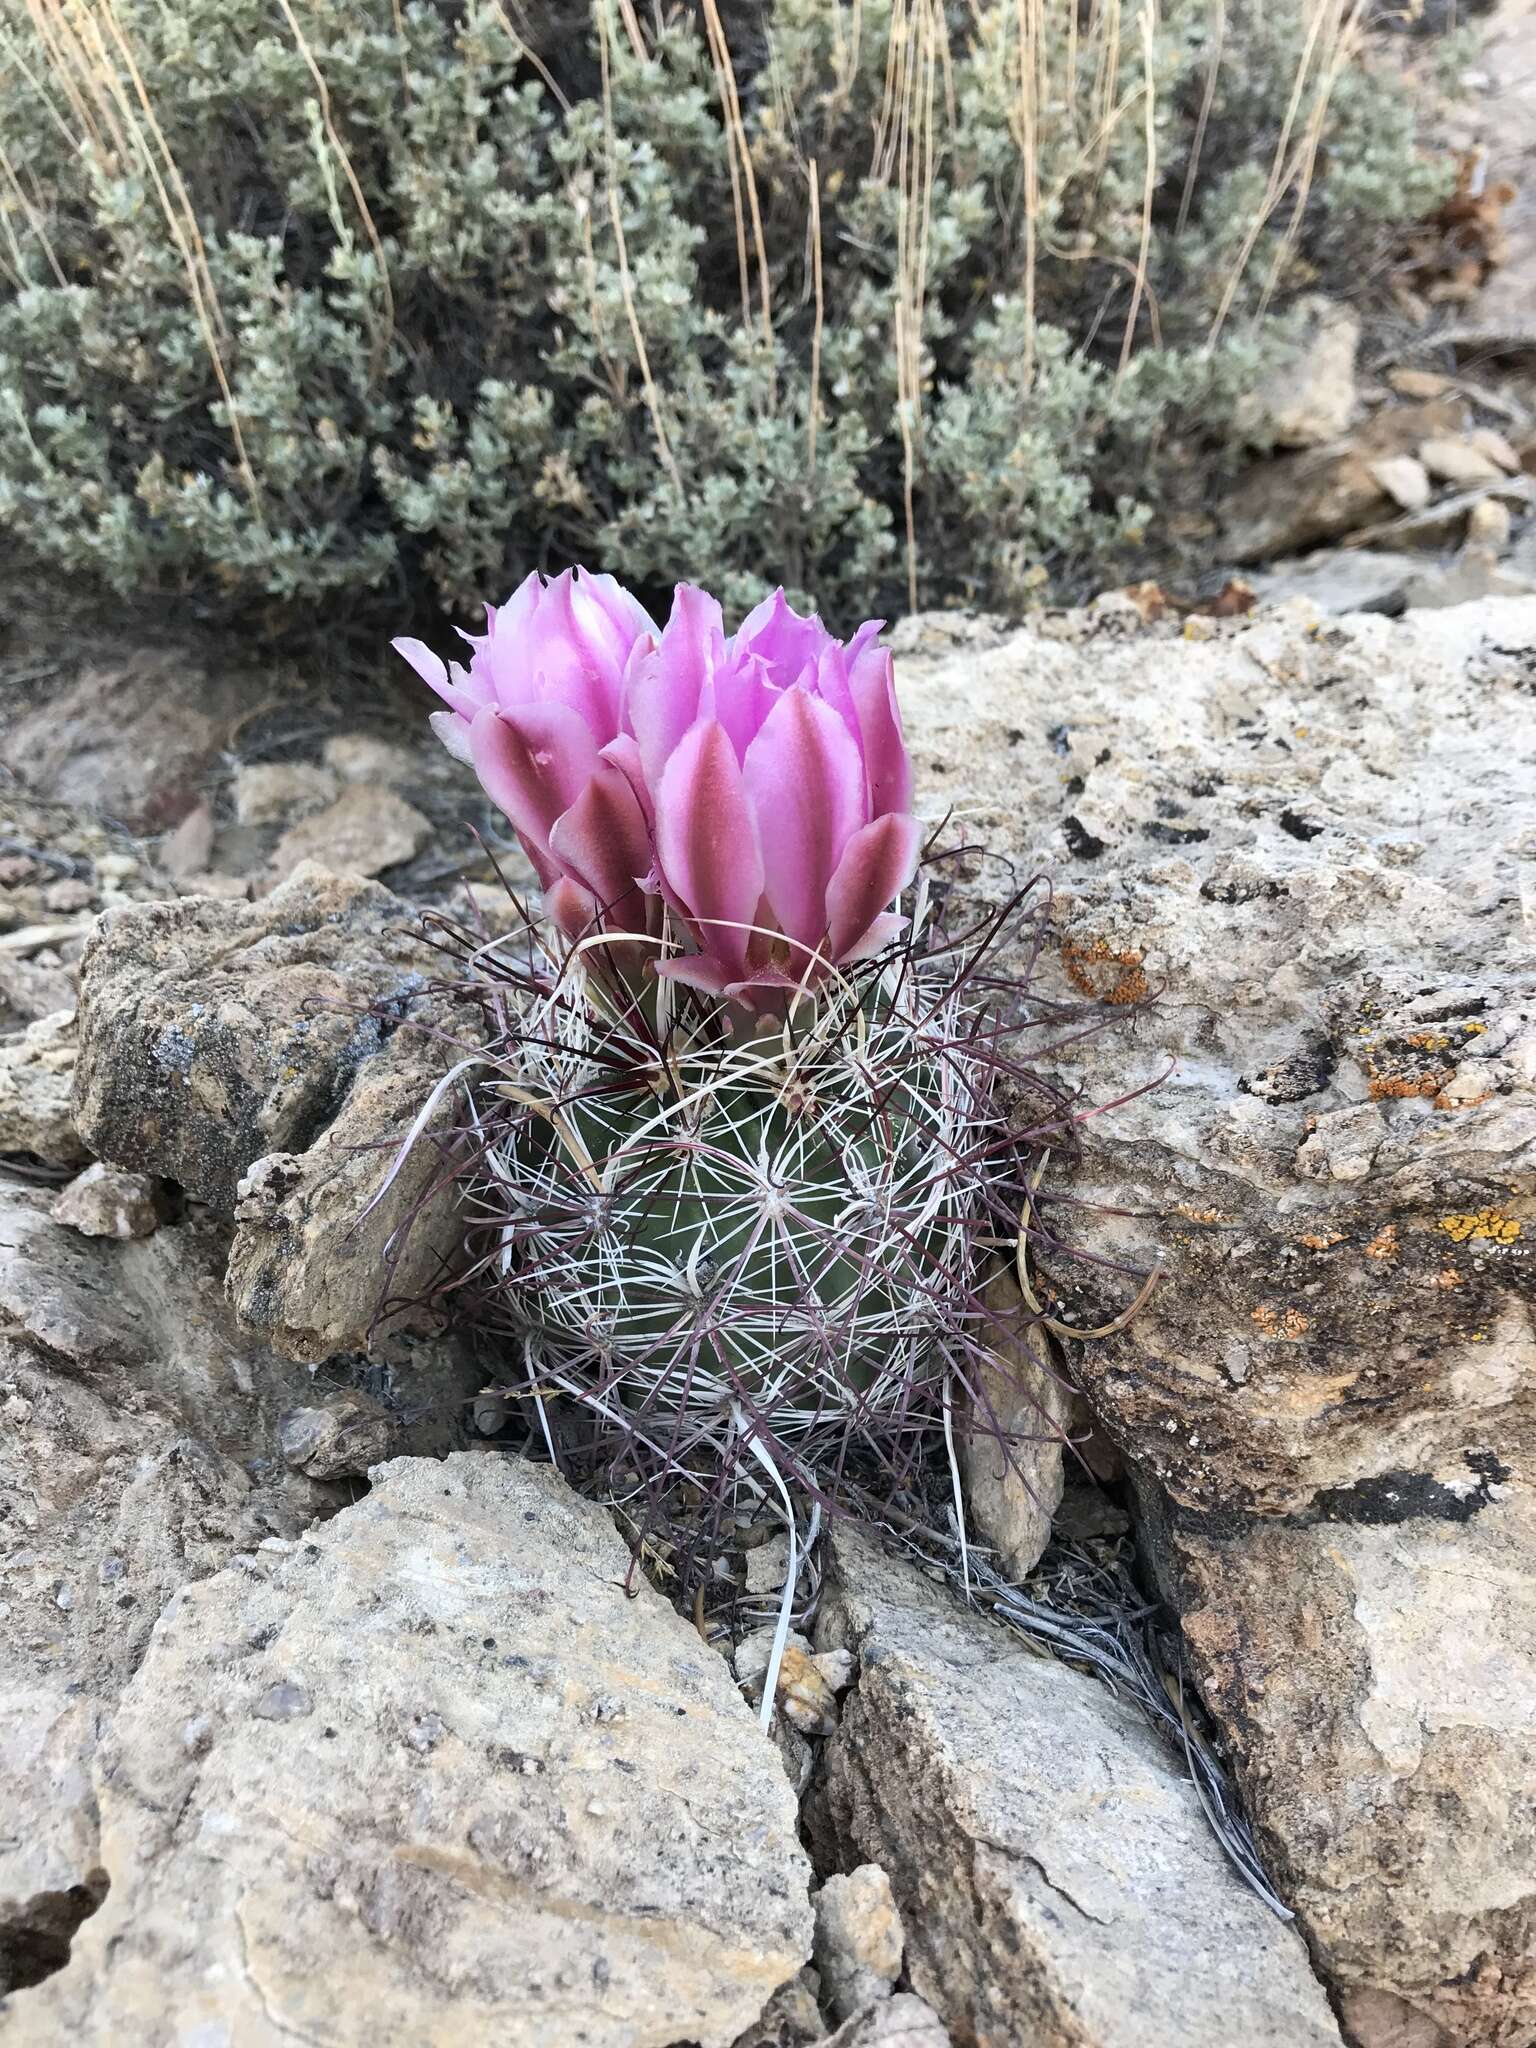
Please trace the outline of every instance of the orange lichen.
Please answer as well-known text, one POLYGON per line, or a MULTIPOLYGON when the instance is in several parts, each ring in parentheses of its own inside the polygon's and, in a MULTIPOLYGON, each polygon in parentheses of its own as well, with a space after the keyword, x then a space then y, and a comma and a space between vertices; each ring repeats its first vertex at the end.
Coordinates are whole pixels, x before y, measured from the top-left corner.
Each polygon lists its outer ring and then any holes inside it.
POLYGON ((1471 1108, 1491 1099, 1495 1091, 1490 1088, 1475 1095, 1467 1096, 1452 1096, 1443 1090, 1435 1096, 1433 1106, 1439 1111, 1448 1111, 1471 1108))
POLYGON ((1400 1255, 1396 1226, 1389 1223, 1382 1227, 1365 1248, 1365 1256, 1384 1262, 1395 1263, 1400 1255))
POLYGON ((1490 1207, 1486 1207, 1475 1213, 1453 1213, 1439 1219, 1438 1227, 1458 1244, 1473 1239, 1481 1239, 1504 1245, 1512 1244, 1520 1237, 1522 1228, 1520 1221, 1490 1207))
POLYGON ((1113 949, 1102 938, 1087 943, 1066 937, 1062 943, 1062 959, 1068 978, 1083 994, 1111 1005, 1123 1006, 1143 1001, 1150 995, 1150 987, 1142 965, 1143 955, 1135 948, 1113 949))
POLYGON ((1287 1341, 1298 1341, 1309 1328, 1309 1320, 1295 1308, 1287 1308, 1281 1311, 1268 1304, 1262 1304, 1252 1312, 1252 1319, 1266 1337, 1287 1341))
POLYGON ((1325 1232, 1311 1232, 1300 1234, 1299 1243, 1309 1249, 1320 1252, 1331 1248, 1344 1240, 1345 1234, 1341 1229, 1325 1232))
POLYGON ((1181 1216, 1194 1223, 1205 1225, 1212 1225, 1223 1221, 1222 1212, 1214 1208, 1197 1209, 1190 1204, 1181 1202, 1173 1205, 1173 1213, 1181 1216))
POLYGON ((1446 1266, 1432 1276, 1431 1284, 1438 1289, 1447 1291, 1459 1288, 1465 1284, 1462 1275, 1454 1267, 1446 1266))
POLYGON ((1420 1074, 1383 1074, 1378 1071, 1374 1061, 1368 1058, 1366 1062, 1370 1096, 1374 1099, 1435 1098, 1452 1079, 1453 1069, 1439 1069, 1420 1074))

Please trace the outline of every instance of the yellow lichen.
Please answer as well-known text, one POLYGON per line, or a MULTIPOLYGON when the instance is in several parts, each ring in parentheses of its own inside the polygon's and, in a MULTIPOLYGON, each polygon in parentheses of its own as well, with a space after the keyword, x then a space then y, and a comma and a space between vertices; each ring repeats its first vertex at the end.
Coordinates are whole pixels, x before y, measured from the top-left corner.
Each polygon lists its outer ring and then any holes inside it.
POLYGON ((1475 1238, 1506 1245, 1511 1244, 1519 1238, 1522 1227, 1520 1221, 1489 1206, 1474 1213, 1455 1213, 1439 1218, 1438 1227, 1459 1244, 1475 1238))
POLYGON ((1252 1319, 1266 1337, 1287 1341, 1298 1341, 1309 1327, 1309 1320, 1295 1308, 1287 1308, 1281 1311, 1268 1304, 1262 1304, 1252 1312, 1252 1319))
POLYGON ((1150 987, 1142 966, 1142 953, 1132 948, 1113 950, 1103 938, 1086 943, 1068 937, 1062 943, 1063 964, 1069 979, 1083 994, 1111 1005, 1128 1005, 1144 1001, 1150 994, 1150 987))

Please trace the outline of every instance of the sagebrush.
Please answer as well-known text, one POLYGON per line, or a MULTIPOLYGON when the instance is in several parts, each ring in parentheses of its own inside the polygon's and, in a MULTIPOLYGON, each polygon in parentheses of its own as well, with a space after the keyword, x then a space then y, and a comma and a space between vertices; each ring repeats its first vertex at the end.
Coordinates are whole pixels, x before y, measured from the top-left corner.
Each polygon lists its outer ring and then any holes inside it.
POLYGON ((1345 262, 1354 278, 1392 220, 1422 214, 1444 181, 1418 150, 1402 88, 1367 63, 1347 0, 687 0, 594 0, 593 6, 463 0, 4 0, 0 136, 0 519, 35 557, 129 593, 181 592, 228 614, 257 601, 328 622, 312 601, 367 598, 392 611, 511 587, 528 569, 590 559, 650 591, 695 576, 741 607, 779 580, 837 618, 920 603, 1020 604, 1098 573, 1154 530, 1175 469, 1220 438, 1288 292, 1345 262))

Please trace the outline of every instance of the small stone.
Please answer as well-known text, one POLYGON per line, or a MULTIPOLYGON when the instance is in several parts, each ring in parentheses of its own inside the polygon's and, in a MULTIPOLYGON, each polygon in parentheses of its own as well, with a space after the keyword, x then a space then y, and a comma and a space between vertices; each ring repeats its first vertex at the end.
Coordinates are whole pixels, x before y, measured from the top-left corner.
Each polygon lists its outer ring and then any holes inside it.
POLYGON ((1430 478, 1422 463, 1411 456, 1386 457, 1371 465, 1371 473, 1383 490, 1405 511, 1418 511, 1428 504, 1431 494, 1430 478))
POLYGON ((241 826, 261 826, 289 822, 322 809, 337 798, 340 784, 335 772, 311 763, 257 763, 240 768, 235 778, 233 788, 236 817, 241 826))
POLYGON ((925 2000, 910 1993, 899 1993, 856 2015, 825 2040, 824 2048, 952 2048, 952 2037, 935 2011, 925 2000))
POLYGON ((1423 401, 1440 397, 1452 389, 1453 379, 1440 373, 1399 366, 1387 372, 1387 382, 1399 396, 1416 401, 1423 401))
POLYGON ((889 1876, 880 1865, 866 1862, 847 1874, 830 1876, 816 1897, 813 1961, 821 1979, 823 1995, 835 2018, 841 2021, 890 1994, 901 1971, 905 1939, 889 1876))
POLYGON ((62 1190, 51 1210, 52 1220, 89 1236, 126 1240, 148 1238, 162 1222, 152 1178, 98 1162, 88 1167, 62 1190))
POLYGON ((1462 487, 1498 480, 1502 473, 1501 466, 1474 444, 1470 437, 1449 437, 1422 441, 1418 450, 1419 460, 1431 477, 1462 487))
POLYGON ((214 823, 211 809, 206 800, 194 806, 161 844, 159 859, 166 872, 179 880, 207 870, 210 860, 214 837, 214 823))
POLYGON ((288 1466, 317 1481, 362 1476, 392 1453, 396 1432, 394 1421, 378 1403, 359 1391, 346 1389, 318 1405, 296 1409, 284 1418, 280 1430, 281 1451, 288 1466))
POLYGON ((1251 394, 1238 406, 1237 430, 1257 444, 1310 449, 1332 441, 1345 432, 1357 407, 1355 360, 1362 328, 1354 311, 1316 295, 1300 303, 1307 332, 1274 368, 1262 390, 1251 394))
POLYGON ((1471 543, 1497 550, 1508 545, 1511 529, 1511 517, 1509 507, 1499 499, 1489 497, 1480 500, 1469 512, 1467 526, 1467 541, 1471 543))
POLYGON ((252 1711, 256 1718, 271 1721, 287 1721, 307 1717, 312 1711, 312 1702, 308 1693, 302 1685, 292 1680, 281 1680, 268 1687, 261 1696, 252 1711))
POLYGON ((76 1057, 75 1011, 70 1008, 33 1021, 21 1036, 0 1040, 0 1153, 27 1153, 51 1165, 75 1166, 89 1157, 73 1120, 72 1086, 76 1057))
POLYGON ((1522 465, 1520 455, 1505 435, 1490 427, 1477 427, 1465 437, 1471 445, 1487 457, 1501 470, 1510 475, 1521 474, 1522 465))
POLYGON ((89 883, 74 877, 63 877, 45 887, 42 893, 42 906, 52 915, 65 916, 89 909, 94 901, 94 893, 89 883))
POLYGON ((347 733, 334 736, 326 741, 322 751, 325 766, 344 782, 397 786, 420 778, 423 764, 420 758, 404 746, 369 734, 347 733))
POLYGON ((431 824, 419 811, 388 789, 354 783, 329 807, 290 827, 275 847, 271 861, 275 873, 283 878, 305 861, 315 861, 336 875, 372 877, 412 859, 431 837, 431 824))

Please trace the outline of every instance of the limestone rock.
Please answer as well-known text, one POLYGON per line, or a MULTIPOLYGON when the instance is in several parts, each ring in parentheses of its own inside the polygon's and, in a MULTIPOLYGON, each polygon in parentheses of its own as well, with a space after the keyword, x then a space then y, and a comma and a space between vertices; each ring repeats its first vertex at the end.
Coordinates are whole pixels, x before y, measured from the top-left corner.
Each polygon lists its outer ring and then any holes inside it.
POLYGON ((1429 476, 1422 462, 1411 456, 1385 457, 1371 465, 1372 476, 1403 511, 1418 511, 1428 504, 1432 492, 1429 476))
POLYGON ((1032 1653, 980 1616, 967 1612, 910 1566, 885 1559, 869 1538, 839 1526, 830 1535, 834 1566, 821 1629, 857 1644, 861 1673, 825 1755, 821 1821, 847 1861, 876 1860, 888 1874, 906 1935, 906 1976, 957 2039, 984 2048, 1142 2048, 1250 2045, 1254 2048, 1338 2048, 1339 2034, 1298 1934, 1271 1914, 1228 1868, 1178 1764, 1139 1720, 1092 1679, 1032 1653))
POLYGON ((75 1166, 90 1156, 75 1127, 72 1098, 77 1053, 75 1011, 65 1009, 32 1022, 21 1034, 0 1039, 0 1153, 28 1154, 49 1165, 75 1166))
POLYGON ((304 1152, 278 1151, 255 1160, 239 1184, 228 1280, 238 1313, 286 1356, 314 1362, 371 1344, 385 1297, 407 1303, 430 1290, 459 1255, 464 1233, 451 1192, 432 1198, 445 1166, 440 1143, 461 1111, 447 1096, 402 1164, 395 1153, 441 1078, 449 1055, 438 1041, 407 1027, 358 1065, 334 1118, 304 1152))
POLYGON ((965 1483, 967 1504, 978 1534, 996 1550, 1003 1572, 1021 1580, 1038 1561, 1050 1538, 1053 1515, 1063 1495, 1065 1447, 1081 1409, 1075 1391, 1062 1377, 1045 1369, 1034 1354, 1045 1340, 1036 1329, 1025 1342, 1022 1305, 1016 1284, 1008 1278, 992 1283, 987 1304, 998 1321, 986 1334, 994 1362, 981 1370, 980 1382, 987 1409, 976 1417, 976 1427, 957 1437, 957 1451, 965 1483))
POLYGON ((138 829, 153 831, 175 826, 194 806, 236 721, 249 709, 249 680, 221 666, 209 672, 180 649, 136 651, 112 664, 85 668, 73 681, 50 690, 40 703, 7 720, 0 746, 0 760, 33 789, 64 803, 89 807, 138 829))
POLYGON ((317 1480, 366 1477, 370 1467, 386 1459, 394 1447, 396 1424, 381 1404, 355 1389, 339 1392, 320 1404, 295 1409, 282 1419, 280 1438, 284 1459, 291 1468, 317 1480))
POLYGON ((951 2048, 951 2036, 926 2001, 903 1992, 850 2019, 826 2042, 826 2048, 951 2048))
POLYGON ((1444 437, 1424 441, 1418 451, 1419 459, 1430 476, 1461 488, 1497 481, 1505 467, 1466 437, 1444 437))
MULTIPOLYGON (((403 1139, 454 1055, 451 1036, 466 1020, 423 994, 439 963, 407 930, 408 908, 378 885, 304 868, 258 904, 190 900, 124 910, 107 921, 85 954, 76 1107, 89 1143, 103 1158, 168 1178, 239 1222, 230 1260, 230 1288, 243 1318, 287 1356, 314 1362, 371 1345, 385 1296, 408 1305, 437 1282, 461 1240, 451 1194, 440 1191, 440 1138, 457 1111, 448 1097, 398 1173, 388 1143, 403 1139)), ((414 1319, 404 1311, 389 1326, 397 1331, 414 1319)))
POLYGON ((827 2003, 837 2020, 846 2019, 891 1994, 901 1970, 905 1936, 888 1875, 876 1864, 862 1864, 849 1873, 829 1876, 816 1896, 813 1958, 827 2003))
POLYGON ((669 2048, 680 2041, 725 2048, 800 1968, 810 1945, 809 1871, 780 1767, 720 1660, 654 1592, 626 1596, 627 1554, 609 1519, 544 1471, 485 1454, 385 1466, 370 1496, 286 1551, 269 1550, 174 1598, 122 1703, 95 1773, 109 1891, 58 1975, 12 1999, 13 2020, 34 2040, 302 2039, 331 2048, 377 2040, 380 2013, 400 2040, 494 2039, 508 2048, 582 2037, 588 2048, 669 2048))
POLYGON ((1384 458, 1417 453, 1424 439, 1455 437, 1467 423, 1467 406, 1459 397, 1446 396, 1419 404, 1384 408, 1349 438, 1257 463, 1239 478, 1220 505, 1223 556, 1238 564, 1259 563, 1308 549, 1350 533, 1383 510, 1388 501, 1372 466, 1384 458))
MULTIPOLYGON (((1520 599, 1401 619, 1343 619, 1318 635, 1303 616, 1262 617, 1197 645, 1162 630, 1075 647, 1026 631, 995 650, 902 663, 904 708, 924 805, 935 816, 952 807, 1023 874, 1049 867, 1056 881, 1055 952, 1044 988, 1099 999, 1105 1025, 1060 1072, 1095 1102, 1169 1078, 1087 1126, 1074 1196, 1135 1212, 1133 1218, 1083 1217, 1089 1248, 1168 1275, 1124 1335, 1078 1348, 1072 1365, 1112 1437, 1184 1506, 1280 1514, 1307 1509, 1320 1491, 1402 1468, 1428 1472, 1487 1442, 1509 1463, 1536 1420, 1536 1380, 1528 1375, 1532 1265, 1524 1250, 1536 1158, 1536 1035, 1528 879, 1536 844, 1536 784, 1525 674, 1536 665, 1536 601, 1520 599)), ((1050 1276, 1091 1324, 1125 1306, 1133 1285, 1062 1260, 1050 1276)))
POLYGON ((1361 330, 1359 318, 1351 309, 1315 295, 1297 305, 1300 329, 1293 343, 1271 369, 1262 387, 1238 405, 1237 430, 1256 443, 1308 449, 1333 441, 1347 430, 1356 408, 1356 358, 1361 330))
POLYGON ((124 1239, 150 1237, 162 1221, 154 1183, 149 1177, 94 1162, 64 1188, 50 1210, 53 1220, 87 1235, 124 1239))
MULTIPOLYGON (((1529 1929, 1528 1734, 1504 1699, 1518 1666, 1520 1542, 1536 1449, 1536 1353, 1529 1244, 1536 1208, 1536 784, 1528 679, 1536 672, 1536 600, 1518 598, 1387 619, 1259 615, 1196 645, 1155 626, 1128 638, 1050 638, 1048 626, 960 654, 915 624, 901 672, 905 717, 929 813, 952 809, 1021 872, 1054 871, 1057 951, 1045 988, 1095 997, 1126 1023, 1085 1039, 1057 1075, 1098 1105, 1147 1091, 1086 1125, 1072 1196, 1132 1214, 1075 1210, 1087 1249, 1136 1273, 1160 1264, 1165 1276, 1123 1335, 1074 1348, 1072 1367, 1100 1422, 1176 1532, 1169 1584, 1208 1648, 1197 1661, 1280 1877, 1362 2040, 1385 2048, 1406 2006, 1422 2040, 1510 2044, 1531 2031, 1519 1957, 1529 1929), (1398 1692, 1414 1663, 1426 1737, 1421 1773, 1380 1752, 1352 1718, 1378 1664, 1398 1692), (1398 1858, 1390 1912, 1362 1878, 1346 1939, 1340 1921, 1351 1869, 1456 1828, 1454 1907, 1432 1856, 1398 1858), (1487 1604, 1476 1663, 1502 1676, 1479 1719, 1464 1705, 1458 1668, 1466 1596, 1487 1604), (1314 1681, 1258 1690, 1290 1645, 1314 1681), (1396 1555, 1390 1644, 1374 1585, 1396 1555), (1474 1514, 1485 1487, 1509 1497, 1474 1514)), ((1049 1276, 1087 1325, 1125 1307, 1136 1280, 1063 1259, 1049 1276)))
POLYGON ((125 1414, 88 1388, 41 1368, 25 1336, 0 1335, 0 1567, 0 1779, 5 1791, 5 1826, 0 1831, 0 1992, 35 1981, 61 1961, 75 1924, 98 1903, 104 1886, 91 1758, 116 1696, 136 1667, 159 1610, 174 1591, 273 1535, 296 1534, 311 1510, 286 1493, 258 1485, 233 1461, 182 1433, 175 1421, 151 1411, 125 1414))
POLYGON ((1181 1607, 1196 1680, 1230 1734, 1235 1768, 1272 1872, 1304 1917, 1315 1953, 1338 1989, 1343 2020, 1362 2047, 1511 2048, 1536 2038, 1536 1864, 1527 1791, 1536 1780, 1536 1503, 1528 1487, 1515 1487, 1491 1454, 1470 1457, 1459 1479, 1443 1485, 1404 1471, 1327 1496, 1309 1519, 1225 1528, 1215 1519, 1172 1517, 1159 1545, 1169 1586, 1181 1607))
POLYGON ((273 872, 286 877, 305 862, 315 862, 337 874, 371 877, 409 860, 424 847, 431 833, 430 821, 399 795, 386 788, 350 783, 327 808, 301 819, 286 831, 272 853, 273 872))
POLYGON ((244 827, 282 824, 322 809, 334 801, 340 790, 339 777, 329 769, 309 762, 250 763, 237 772, 233 790, 236 818, 244 827))

